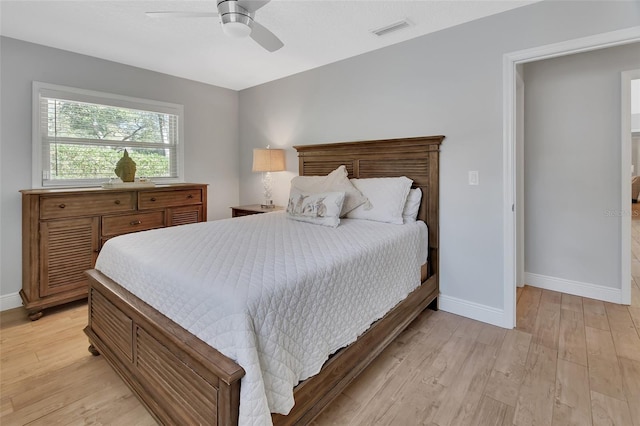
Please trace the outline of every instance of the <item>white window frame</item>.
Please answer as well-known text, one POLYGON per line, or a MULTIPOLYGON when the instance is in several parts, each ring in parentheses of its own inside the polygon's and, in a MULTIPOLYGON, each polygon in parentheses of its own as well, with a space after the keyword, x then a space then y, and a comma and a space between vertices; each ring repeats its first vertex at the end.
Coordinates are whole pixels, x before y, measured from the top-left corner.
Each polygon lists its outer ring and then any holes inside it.
POLYGON ((176 147, 177 159, 177 177, 165 178, 153 178, 154 182, 161 183, 184 182, 184 109, 183 105, 89 90, 41 82, 33 81, 32 88, 32 188, 83 186, 100 186, 95 180, 69 180, 58 183, 50 179, 45 186, 43 182, 42 134, 40 101, 42 97, 58 98, 75 101, 126 108, 150 111, 178 115, 177 131, 178 139, 176 147))

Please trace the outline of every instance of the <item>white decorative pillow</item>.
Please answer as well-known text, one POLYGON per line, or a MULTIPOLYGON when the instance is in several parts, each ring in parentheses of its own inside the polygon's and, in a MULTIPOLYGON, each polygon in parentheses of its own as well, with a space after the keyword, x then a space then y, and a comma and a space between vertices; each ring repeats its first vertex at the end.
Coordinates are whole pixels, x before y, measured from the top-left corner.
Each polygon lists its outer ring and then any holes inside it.
POLYGON ((347 214, 347 218, 360 219, 399 224, 403 224, 403 210, 413 181, 406 177, 399 177, 395 178, 380 178, 358 179, 350 179, 354 185, 364 196, 368 198, 369 202, 356 208, 347 214))
POLYGON ((418 213, 420 206, 422 195, 420 188, 414 188, 409 191, 402 215, 404 223, 411 223, 416 221, 418 213))
POLYGON ((298 176, 293 178, 291 182, 292 189, 295 188, 307 194, 331 192, 345 192, 345 198, 340 215, 340 217, 344 217, 347 213, 366 202, 367 198, 359 191, 355 187, 348 179, 348 173, 345 166, 341 165, 329 174, 325 176, 298 176))
POLYGON ((311 194, 306 194, 293 187, 290 193, 287 210, 288 217, 294 220, 332 227, 337 227, 340 222, 340 214, 343 204, 345 196, 345 192, 330 192, 311 194))

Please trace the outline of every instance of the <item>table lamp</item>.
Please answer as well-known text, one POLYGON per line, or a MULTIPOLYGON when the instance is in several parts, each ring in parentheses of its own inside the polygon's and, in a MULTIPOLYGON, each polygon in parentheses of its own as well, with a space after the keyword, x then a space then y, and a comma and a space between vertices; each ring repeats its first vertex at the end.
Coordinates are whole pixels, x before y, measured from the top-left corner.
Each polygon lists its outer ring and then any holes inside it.
POLYGON ((262 181, 264 189, 264 195, 265 203, 260 205, 263 208, 274 208, 272 197, 272 179, 271 172, 285 171, 285 158, 283 149, 271 149, 268 145, 266 149, 261 149, 257 148, 253 150, 253 163, 252 172, 263 172, 262 181))

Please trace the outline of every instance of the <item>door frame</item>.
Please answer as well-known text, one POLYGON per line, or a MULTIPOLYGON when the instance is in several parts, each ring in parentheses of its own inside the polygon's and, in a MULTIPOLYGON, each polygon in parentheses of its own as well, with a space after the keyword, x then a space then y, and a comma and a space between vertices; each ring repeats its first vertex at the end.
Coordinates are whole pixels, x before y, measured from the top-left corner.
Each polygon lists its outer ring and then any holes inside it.
POLYGON ((622 164, 621 176, 622 182, 622 203, 621 212, 622 227, 621 231, 622 275, 621 304, 629 305, 631 301, 631 219, 632 212, 629 207, 630 200, 628 198, 625 206, 624 194, 631 194, 630 170, 632 151, 631 116, 631 94, 630 90, 631 80, 636 79, 640 79, 640 69, 624 71, 621 74, 621 132, 622 164), (628 255, 625 254, 628 249, 628 255))
MULTIPOLYGON (((605 48, 623 45, 640 41, 640 26, 566 41, 503 54, 503 252, 504 266, 503 277, 504 281, 503 298, 504 314, 503 319, 505 328, 514 328, 516 324, 516 294, 515 290, 518 273, 518 240, 517 213, 521 207, 518 205, 517 174, 521 171, 518 165, 516 143, 517 137, 516 66, 521 64, 605 48)), ((622 293, 627 282, 629 298, 630 296, 630 215, 627 220, 621 220, 621 269, 627 265, 626 273, 622 270, 622 293), (629 238, 625 240, 625 232, 629 238)), ((630 143, 629 150, 622 149, 622 163, 626 162, 630 164, 630 143)), ((630 200, 621 199, 621 211, 628 211, 630 200)), ((625 166, 622 172, 625 176, 630 194, 629 168, 625 166)), ((619 303, 623 303, 624 294, 619 303)))

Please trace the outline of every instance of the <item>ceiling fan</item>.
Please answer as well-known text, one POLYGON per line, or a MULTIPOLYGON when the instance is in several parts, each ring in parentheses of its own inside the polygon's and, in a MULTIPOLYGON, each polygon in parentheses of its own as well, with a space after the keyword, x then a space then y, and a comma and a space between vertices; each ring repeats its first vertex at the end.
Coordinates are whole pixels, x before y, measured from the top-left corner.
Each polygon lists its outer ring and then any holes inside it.
POLYGON ((273 52, 279 49, 284 45, 278 37, 265 27, 253 19, 256 11, 268 3, 271 0, 217 0, 217 12, 192 12, 168 11, 146 12, 146 15, 153 18, 189 18, 212 17, 219 17, 223 31, 226 35, 237 38, 241 38, 249 36, 258 44, 269 52, 273 52))

